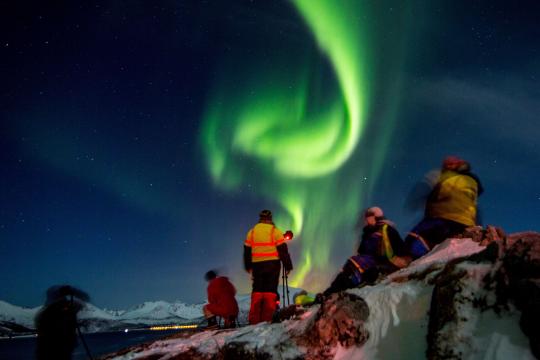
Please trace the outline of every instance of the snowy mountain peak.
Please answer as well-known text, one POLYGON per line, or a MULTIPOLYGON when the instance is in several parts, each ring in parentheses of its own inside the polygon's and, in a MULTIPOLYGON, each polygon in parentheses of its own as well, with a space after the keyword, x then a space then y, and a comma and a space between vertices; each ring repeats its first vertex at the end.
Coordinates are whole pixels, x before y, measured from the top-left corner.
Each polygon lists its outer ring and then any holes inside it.
MULTIPOLYGON (((101 309, 88 302, 77 317, 82 321, 83 327, 86 331, 95 332, 104 331, 134 326, 139 326, 176 323, 183 322, 202 317, 202 304, 191 305, 178 301, 173 303, 169 303, 165 301, 153 301, 143 303, 126 310, 113 310, 101 309)), ((20 325, 26 328, 34 329, 34 319, 41 307, 31 308, 25 308, 10 304, 0 300, 0 321, 20 325)))

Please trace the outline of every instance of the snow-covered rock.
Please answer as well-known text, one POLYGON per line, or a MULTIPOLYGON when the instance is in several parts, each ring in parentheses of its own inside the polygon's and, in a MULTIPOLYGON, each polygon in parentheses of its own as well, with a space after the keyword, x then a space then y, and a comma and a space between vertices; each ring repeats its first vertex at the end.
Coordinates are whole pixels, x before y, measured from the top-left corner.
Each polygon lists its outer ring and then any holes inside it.
POLYGON ((181 333, 172 338, 129 349, 118 355, 111 355, 107 359, 123 360, 196 359, 456 359, 534 359, 534 353, 538 358, 539 335, 540 233, 520 233, 506 237, 502 231, 489 227, 472 229, 466 234, 469 238, 449 239, 432 250, 429 254, 374 285, 351 290, 331 297, 322 304, 298 310, 295 317, 277 324, 264 323, 235 330, 210 331, 193 334, 181 333))
POLYGON ((518 358, 525 359, 540 357, 540 309, 540 234, 532 233, 522 233, 492 241, 484 252, 458 261, 450 262, 438 276, 433 279, 434 287, 431 304, 427 354, 430 359, 450 359, 477 358, 489 353, 489 358, 498 359, 518 358))
POLYGON ((217 358, 230 359, 325 359, 333 357, 339 347, 361 346, 366 340, 369 334, 364 329, 363 325, 369 314, 368 306, 363 299, 353 294, 343 293, 332 295, 322 306, 316 305, 305 311, 299 311, 299 320, 286 320, 280 323, 272 324, 262 323, 241 328, 237 330, 222 330, 199 332, 189 337, 181 336, 134 348, 133 350, 118 356, 112 355, 116 360, 139 359, 213 359, 217 358), (337 326, 327 326, 334 322, 337 326))

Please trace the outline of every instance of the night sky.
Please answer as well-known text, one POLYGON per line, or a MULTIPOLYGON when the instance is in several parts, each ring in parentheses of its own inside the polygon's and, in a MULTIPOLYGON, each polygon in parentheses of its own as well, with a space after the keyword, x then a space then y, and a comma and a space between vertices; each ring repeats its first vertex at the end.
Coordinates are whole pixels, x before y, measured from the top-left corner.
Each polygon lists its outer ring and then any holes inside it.
POLYGON ((97 307, 125 308, 150 300, 201 302, 206 298, 203 274, 213 267, 230 276, 241 293, 249 292, 249 280, 242 267, 243 239, 262 208, 272 209, 277 227, 296 231, 289 248, 295 265, 290 283, 315 291, 323 289, 358 243, 356 223, 362 209, 373 204, 382 207, 404 236, 423 214, 407 206, 406 198, 413 187, 448 154, 467 158, 486 189, 479 201, 483 224, 495 224, 510 232, 539 229, 540 205, 540 4, 536 1, 513 3, 506 1, 374 1, 115 1, 10 1, 0 4, 1 95, 0 100, 0 299, 23 307, 42 304, 45 290, 53 284, 69 283, 88 291, 97 307))

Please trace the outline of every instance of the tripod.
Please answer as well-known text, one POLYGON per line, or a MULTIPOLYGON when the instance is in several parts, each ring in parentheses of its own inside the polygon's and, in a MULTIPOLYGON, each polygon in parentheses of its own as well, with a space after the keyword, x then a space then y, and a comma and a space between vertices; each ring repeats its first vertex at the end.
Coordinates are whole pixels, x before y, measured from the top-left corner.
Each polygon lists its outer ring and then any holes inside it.
POLYGON ((282 264, 282 290, 283 288, 282 294, 283 302, 282 300, 283 306, 283 307, 291 305, 290 304, 289 291, 288 282, 288 278, 283 262, 282 264))
MULTIPOLYGON (((81 331, 78 323, 76 323, 76 330, 79 337, 80 338, 88 357, 89 357, 90 360, 94 360, 89 349, 89 348, 81 331)), ((71 305, 73 308, 74 304, 73 293, 72 295, 71 293, 71 305)))

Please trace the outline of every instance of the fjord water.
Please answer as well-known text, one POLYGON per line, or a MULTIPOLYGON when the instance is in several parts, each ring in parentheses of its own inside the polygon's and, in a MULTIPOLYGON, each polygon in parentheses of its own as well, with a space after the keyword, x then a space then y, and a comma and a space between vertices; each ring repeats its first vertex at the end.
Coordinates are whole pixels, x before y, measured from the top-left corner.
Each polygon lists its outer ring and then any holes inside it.
MULTIPOLYGON (((93 357, 95 357, 120 350, 130 346, 158 339, 174 333, 175 331, 130 330, 128 333, 122 331, 84 334, 85 339, 93 357)), ((0 339, 0 360, 35 360, 35 355, 36 339, 33 335, 28 337, 18 337, 10 339, 0 339)), ((80 340, 79 343, 73 354, 73 360, 84 360, 88 359, 86 352, 80 340)))

